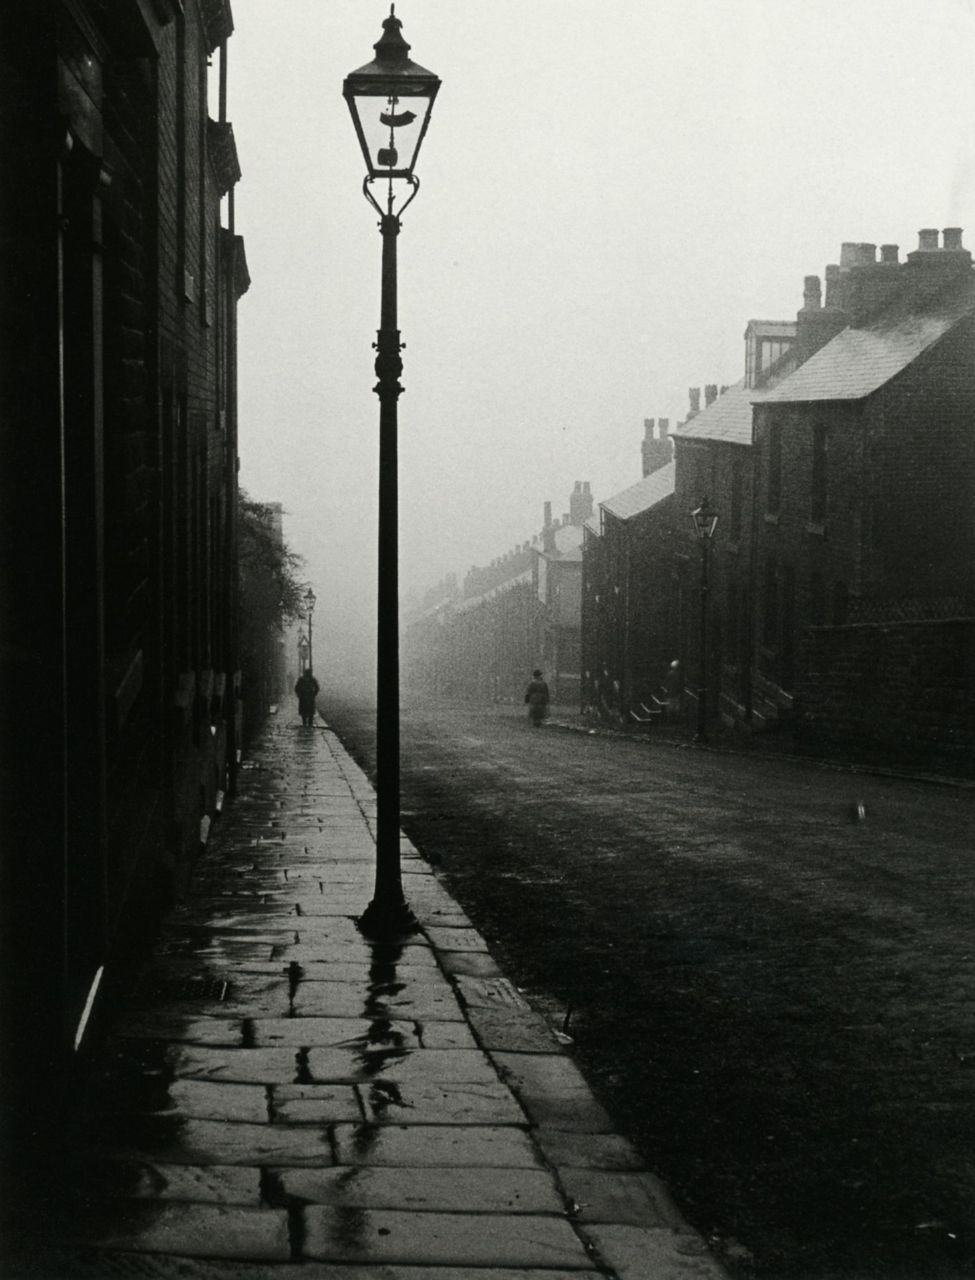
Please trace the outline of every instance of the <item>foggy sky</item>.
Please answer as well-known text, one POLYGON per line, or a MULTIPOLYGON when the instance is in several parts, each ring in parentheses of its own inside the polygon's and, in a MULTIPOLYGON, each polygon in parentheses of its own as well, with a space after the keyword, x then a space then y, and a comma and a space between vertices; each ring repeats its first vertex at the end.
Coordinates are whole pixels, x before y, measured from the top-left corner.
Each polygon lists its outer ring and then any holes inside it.
MULTIPOLYGON (((686 416, 688 386, 736 382, 743 374, 743 331, 749 318, 792 319, 801 305, 803 278, 838 260, 841 241, 894 243, 911 252, 921 227, 961 226, 975 248, 975 13, 969 0, 487 0, 397 0, 412 58, 444 81, 417 169, 422 184, 399 239, 399 321, 406 347, 399 407, 402 594, 489 561, 538 532, 546 499, 560 515, 576 480, 590 480, 597 503, 639 479, 643 418, 686 416)), ((240 483, 257 499, 284 503, 286 534, 317 591, 316 652, 368 648, 374 608, 378 406, 371 346, 379 320, 380 241, 376 215, 360 194, 364 169, 341 88, 345 74, 370 60, 390 4, 371 0, 232 0, 236 29, 229 46, 229 109, 243 172, 235 213, 253 281, 240 310, 240 483)))

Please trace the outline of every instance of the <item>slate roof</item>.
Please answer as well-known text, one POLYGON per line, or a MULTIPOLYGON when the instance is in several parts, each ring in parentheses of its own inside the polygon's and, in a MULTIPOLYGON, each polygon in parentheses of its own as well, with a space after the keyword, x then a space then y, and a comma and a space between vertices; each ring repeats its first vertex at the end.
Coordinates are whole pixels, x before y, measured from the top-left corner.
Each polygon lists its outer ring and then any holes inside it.
POLYGON ((630 519, 646 511, 675 492, 675 462, 671 461, 634 484, 600 504, 604 510, 618 519, 625 520, 630 519))
POLYGON ((961 319, 975 310, 975 291, 970 280, 964 287, 953 291, 925 312, 911 311, 904 307, 888 313, 876 323, 862 328, 846 328, 773 389, 751 398, 767 403, 790 403, 820 401, 855 401, 869 396, 906 368, 943 336, 961 319))
POLYGON ((752 441, 752 403, 757 398, 765 398, 764 393, 754 388, 746 388, 744 378, 716 398, 711 404, 688 421, 678 424, 671 433, 676 437, 716 440, 750 445, 752 441))

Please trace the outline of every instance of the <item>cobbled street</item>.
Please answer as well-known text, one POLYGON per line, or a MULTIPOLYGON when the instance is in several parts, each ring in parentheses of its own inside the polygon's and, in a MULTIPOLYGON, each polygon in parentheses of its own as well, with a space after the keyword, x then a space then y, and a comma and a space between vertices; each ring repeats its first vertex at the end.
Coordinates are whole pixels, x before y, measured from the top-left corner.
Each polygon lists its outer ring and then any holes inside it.
MULTIPOLYGON (((960 1280, 975 1273, 975 881, 971 873, 974 791, 967 787, 869 775, 790 759, 699 750, 675 744, 529 726, 518 708, 439 708, 406 703, 402 728, 403 828, 441 873, 512 978, 573 1040, 572 1051, 621 1129, 651 1158, 689 1220, 708 1235, 735 1276, 799 1280, 960 1280)), ((326 696, 322 708, 346 745, 369 767, 373 745, 373 709, 352 699, 326 696)))

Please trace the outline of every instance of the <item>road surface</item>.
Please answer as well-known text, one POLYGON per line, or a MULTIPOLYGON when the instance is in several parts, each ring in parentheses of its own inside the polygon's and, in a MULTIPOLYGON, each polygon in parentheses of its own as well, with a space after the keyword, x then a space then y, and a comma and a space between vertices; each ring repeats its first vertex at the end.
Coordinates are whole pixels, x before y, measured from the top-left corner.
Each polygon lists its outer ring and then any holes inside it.
MULTIPOLYGON (((405 704, 402 719, 403 826, 467 910, 511 978, 574 1039, 572 1050, 619 1126, 633 1138, 671 1188, 686 1216, 708 1235, 735 1276, 841 1280, 957 1280, 975 1275, 975 791, 866 775, 796 761, 529 725, 519 709, 405 704)), ((360 702, 325 695, 325 715, 367 768, 372 760, 374 711, 360 702)))

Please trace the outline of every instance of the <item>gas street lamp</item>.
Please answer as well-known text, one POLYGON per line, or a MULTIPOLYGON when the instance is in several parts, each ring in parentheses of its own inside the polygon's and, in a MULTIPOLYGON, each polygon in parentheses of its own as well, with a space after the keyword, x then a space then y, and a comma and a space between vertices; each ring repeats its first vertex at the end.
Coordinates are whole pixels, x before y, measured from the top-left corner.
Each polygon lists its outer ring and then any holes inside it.
POLYGON ((400 862, 397 417, 402 365, 397 313, 397 244, 401 215, 417 194, 419 183, 414 170, 440 84, 438 77, 409 59, 409 46, 401 35, 402 25, 392 4, 372 61, 346 76, 343 89, 366 165, 363 193, 379 215, 382 240, 381 315, 377 336, 375 369, 380 406, 379 439, 376 772, 377 795, 377 853, 374 897, 358 922, 362 932, 386 938, 416 928, 416 921, 404 898, 400 862), (370 187, 377 181, 381 184, 385 208, 376 199, 370 187))
POLYGON ((702 553, 700 587, 700 646, 698 670, 698 685, 697 728, 694 741, 698 743, 708 742, 707 727, 708 712, 707 703, 708 681, 709 586, 709 551, 719 514, 711 508, 706 496, 700 506, 691 513, 696 534, 700 541, 702 553))
POLYGON ((316 596, 310 585, 303 597, 308 626, 307 651, 307 671, 313 672, 313 646, 312 617, 317 600, 316 596))

